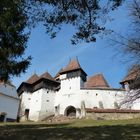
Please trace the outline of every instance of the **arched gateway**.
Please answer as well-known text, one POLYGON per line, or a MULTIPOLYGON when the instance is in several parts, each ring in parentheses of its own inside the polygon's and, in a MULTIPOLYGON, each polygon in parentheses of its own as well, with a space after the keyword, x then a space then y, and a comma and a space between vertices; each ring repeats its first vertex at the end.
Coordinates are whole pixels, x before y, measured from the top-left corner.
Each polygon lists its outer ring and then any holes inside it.
POLYGON ((65 110, 65 116, 69 116, 76 117, 76 108, 72 106, 68 106, 65 110))

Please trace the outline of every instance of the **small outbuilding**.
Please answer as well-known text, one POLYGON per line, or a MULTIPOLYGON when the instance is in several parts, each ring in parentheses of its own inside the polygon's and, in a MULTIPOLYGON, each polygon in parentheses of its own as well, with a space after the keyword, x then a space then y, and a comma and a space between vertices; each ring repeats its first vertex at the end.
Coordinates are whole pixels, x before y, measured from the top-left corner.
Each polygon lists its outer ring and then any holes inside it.
POLYGON ((9 82, 7 83, 3 83, 5 82, 0 81, 0 122, 11 121, 9 122, 14 121, 18 120, 17 119, 17 117, 19 106, 20 101, 17 94, 16 87, 9 82))

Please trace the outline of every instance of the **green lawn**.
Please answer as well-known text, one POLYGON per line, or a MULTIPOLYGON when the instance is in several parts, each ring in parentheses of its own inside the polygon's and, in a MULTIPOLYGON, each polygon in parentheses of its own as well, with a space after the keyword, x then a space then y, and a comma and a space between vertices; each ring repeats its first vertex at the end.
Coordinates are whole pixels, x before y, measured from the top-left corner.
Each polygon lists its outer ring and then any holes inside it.
POLYGON ((4 123, 0 124, 0 140, 140 140, 140 119, 134 119, 132 120, 105 121, 101 120, 96 121, 94 120, 76 120, 66 123, 57 123, 53 124, 49 123, 50 124, 44 123, 4 123))

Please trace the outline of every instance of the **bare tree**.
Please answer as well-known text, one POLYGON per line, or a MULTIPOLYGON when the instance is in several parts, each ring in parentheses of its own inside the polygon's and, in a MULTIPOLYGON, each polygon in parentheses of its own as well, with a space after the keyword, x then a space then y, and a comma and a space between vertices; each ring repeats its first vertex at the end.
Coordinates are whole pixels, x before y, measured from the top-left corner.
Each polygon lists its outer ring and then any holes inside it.
POLYGON ((117 34, 118 38, 117 40, 113 40, 115 43, 120 45, 123 51, 121 51, 131 59, 128 60, 133 62, 133 65, 132 63, 131 67, 128 72, 128 74, 121 83, 123 85, 127 83, 129 84, 129 87, 130 89, 125 96, 125 97, 121 104, 126 104, 127 106, 134 105, 132 104, 136 102, 136 100, 140 99, 140 1, 138 0, 133 0, 130 7, 129 6, 129 10, 131 18, 131 23, 132 31, 128 38, 117 34))
POLYGON ((130 34, 126 36, 114 32, 114 38, 111 38, 112 42, 115 43, 115 47, 116 45, 118 49, 120 54, 121 54, 125 57, 126 56, 128 62, 131 62, 131 65, 129 71, 128 69, 128 73, 121 83, 123 86, 127 86, 128 83, 129 87, 129 90, 127 90, 127 94, 125 94, 125 96, 121 104, 122 105, 126 104, 126 106, 131 106, 136 100, 140 99, 140 1, 138 0, 134 0, 130 3, 129 9, 128 9, 131 21, 131 28, 128 30, 131 30, 130 34))
POLYGON ((138 90, 132 90, 130 91, 126 94, 125 95, 120 104, 121 107, 124 106, 127 108, 131 108, 137 101, 138 103, 138 101, 140 98, 140 89, 136 89, 138 90))

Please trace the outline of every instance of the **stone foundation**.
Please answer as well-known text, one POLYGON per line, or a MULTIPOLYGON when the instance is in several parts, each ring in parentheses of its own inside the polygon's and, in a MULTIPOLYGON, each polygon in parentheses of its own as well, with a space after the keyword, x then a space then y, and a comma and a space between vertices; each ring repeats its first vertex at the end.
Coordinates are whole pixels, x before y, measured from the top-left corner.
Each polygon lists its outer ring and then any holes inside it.
POLYGON ((96 120, 120 120, 127 119, 140 118, 140 113, 97 113, 91 112, 93 113, 86 113, 86 118, 90 118, 96 120))

